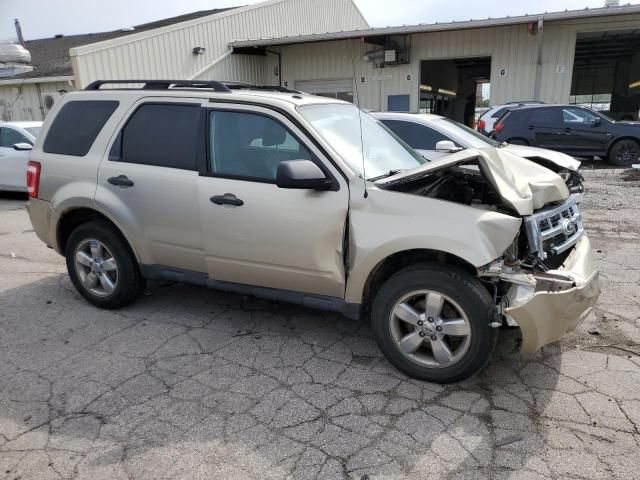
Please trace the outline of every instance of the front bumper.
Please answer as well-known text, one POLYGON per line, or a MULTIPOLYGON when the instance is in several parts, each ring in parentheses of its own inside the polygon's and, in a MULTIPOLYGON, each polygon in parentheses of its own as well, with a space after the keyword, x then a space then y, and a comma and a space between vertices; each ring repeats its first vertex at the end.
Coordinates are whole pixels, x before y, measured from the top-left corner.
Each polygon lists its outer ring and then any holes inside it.
POLYGON ((524 354, 532 353, 547 344, 557 341, 565 334, 577 328, 594 306, 600 294, 599 273, 593 266, 591 244, 587 236, 583 235, 567 258, 562 268, 539 274, 528 275, 530 282, 524 281, 517 284, 513 284, 507 295, 508 306, 503 309, 503 314, 517 323, 521 330, 523 339, 521 350, 524 354))

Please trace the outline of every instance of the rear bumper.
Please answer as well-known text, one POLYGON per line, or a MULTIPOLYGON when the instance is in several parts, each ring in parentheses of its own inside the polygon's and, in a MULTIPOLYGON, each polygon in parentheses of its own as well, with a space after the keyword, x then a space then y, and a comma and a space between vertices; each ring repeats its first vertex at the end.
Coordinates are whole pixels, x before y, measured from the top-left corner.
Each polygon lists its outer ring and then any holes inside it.
POLYGON ((50 203, 46 201, 37 199, 30 199, 27 205, 27 210, 36 235, 48 246, 53 248, 60 253, 57 243, 56 236, 56 227, 58 218, 58 214, 54 211, 50 203))
POLYGON ((516 321, 522 332, 523 341, 521 349, 522 353, 532 353, 547 344, 557 341, 565 334, 575 329, 587 316, 595 304, 600 294, 599 273, 593 266, 591 245, 587 236, 583 235, 567 258, 563 268, 532 276, 534 281, 529 285, 514 283, 507 296, 510 305, 502 311, 505 315, 516 321))

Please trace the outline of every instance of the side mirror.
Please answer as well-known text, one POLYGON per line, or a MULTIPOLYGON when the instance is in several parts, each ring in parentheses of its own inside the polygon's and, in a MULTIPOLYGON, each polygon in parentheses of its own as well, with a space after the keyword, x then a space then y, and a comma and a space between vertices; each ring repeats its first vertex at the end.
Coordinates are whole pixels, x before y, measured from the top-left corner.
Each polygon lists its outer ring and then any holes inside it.
POLYGON ((448 140, 445 140, 437 142, 436 147, 436 151, 440 152, 451 153, 457 152, 462 150, 462 148, 456 146, 452 141, 448 140))
POLYGON ((31 144, 27 143, 17 143, 13 145, 13 148, 18 151, 29 151, 33 149, 33 147, 31 144))
POLYGON ((597 126, 601 125, 601 119, 598 117, 597 117, 592 120, 591 124, 593 127, 597 127, 597 126))
POLYGON ((320 168, 316 164, 309 160, 289 160, 280 162, 278 166, 276 178, 276 183, 279 188, 300 189, 325 190, 329 190, 333 184, 332 180, 327 178, 320 168))

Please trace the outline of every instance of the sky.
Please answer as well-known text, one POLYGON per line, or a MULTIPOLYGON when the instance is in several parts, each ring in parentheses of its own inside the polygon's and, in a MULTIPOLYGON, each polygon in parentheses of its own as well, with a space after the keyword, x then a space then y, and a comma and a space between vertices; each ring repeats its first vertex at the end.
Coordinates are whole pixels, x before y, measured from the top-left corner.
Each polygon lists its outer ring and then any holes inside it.
MULTIPOLYGON (((15 38, 13 18, 20 18, 25 39, 50 37, 56 34, 75 34, 108 31, 200 10, 257 3, 253 0, 47 0, 0 0, 0 40, 15 38)), ((354 0, 371 26, 382 26, 439 22, 536 13, 603 6, 605 0, 538 0, 534 2, 524 1, 486 0, 354 0)), ((632 0, 631 3, 638 4, 640 0, 632 0)))

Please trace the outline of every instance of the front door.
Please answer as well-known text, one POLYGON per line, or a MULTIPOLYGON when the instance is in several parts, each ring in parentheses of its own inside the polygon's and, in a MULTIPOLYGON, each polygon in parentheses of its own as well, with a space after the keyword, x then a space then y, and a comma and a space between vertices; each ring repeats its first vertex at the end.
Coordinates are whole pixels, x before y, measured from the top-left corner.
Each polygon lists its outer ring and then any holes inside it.
POLYGON ((567 145, 566 151, 573 153, 577 155, 581 154, 590 155, 588 154, 602 155, 606 154, 607 148, 611 135, 607 130, 606 120, 586 109, 578 107, 563 107, 562 109, 567 145))
POLYGON ((221 104, 208 110, 208 132, 207 173, 200 175, 198 189, 206 260, 209 277, 216 280, 343 298, 345 285, 343 241, 348 209, 349 193, 346 181, 299 129, 284 116, 266 108, 221 104), (327 176, 334 178, 334 189, 330 192, 279 188, 275 183, 278 164, 283 160, 307 159, 316 162, 327 176))
POLYGON ((29 157, 30 151, 17 151, 12 146, 18 143, 31 143, 23 134, 16 130, 9 127, 2 127, 0 130, 0 189, 15 190, 26 191, 26 167, 29 157))
POLYGON ((197 191, 200 160, 204 160, 204 109, 200 107, 201 101, 163 99, 162 102, 143 100, 133 107, 130 116, 126 119, 99 167, 96 203, 115 220, 131 241, 143 264, 170 267, 202 273, 206 272, 197 191))

